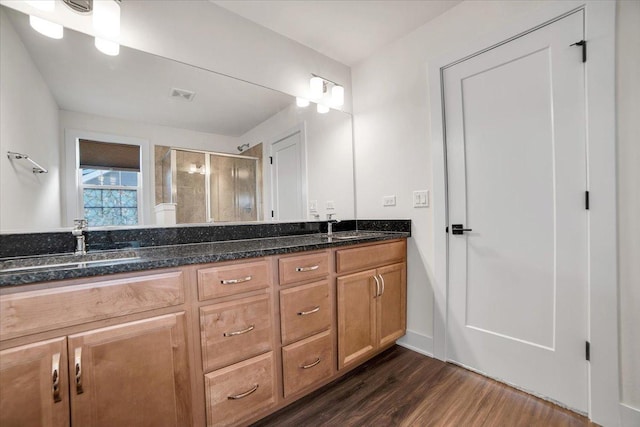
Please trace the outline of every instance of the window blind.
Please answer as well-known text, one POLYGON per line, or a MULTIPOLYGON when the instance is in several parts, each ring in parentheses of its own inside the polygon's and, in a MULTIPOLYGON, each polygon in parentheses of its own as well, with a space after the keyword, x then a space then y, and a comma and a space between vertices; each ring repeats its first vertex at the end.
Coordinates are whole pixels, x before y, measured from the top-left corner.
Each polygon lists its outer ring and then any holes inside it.
POLYGON ((85 169, 102 169, 140 172, 140 147, 136 145, 109 143, 80 139, 79 142, 79 167, 85 169))

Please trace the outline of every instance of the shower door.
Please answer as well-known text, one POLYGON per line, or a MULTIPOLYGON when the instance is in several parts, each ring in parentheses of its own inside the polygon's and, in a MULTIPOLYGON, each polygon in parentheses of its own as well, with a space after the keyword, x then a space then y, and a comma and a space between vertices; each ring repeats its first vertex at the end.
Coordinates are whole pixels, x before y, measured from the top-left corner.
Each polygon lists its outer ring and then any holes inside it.
POLYGON ((254 221, 258 220, 257 207, 257 178, 256 173, 257 159, 251 158, 235 157, 210 154, 210 220, 217 222, 235 222, 254 221))

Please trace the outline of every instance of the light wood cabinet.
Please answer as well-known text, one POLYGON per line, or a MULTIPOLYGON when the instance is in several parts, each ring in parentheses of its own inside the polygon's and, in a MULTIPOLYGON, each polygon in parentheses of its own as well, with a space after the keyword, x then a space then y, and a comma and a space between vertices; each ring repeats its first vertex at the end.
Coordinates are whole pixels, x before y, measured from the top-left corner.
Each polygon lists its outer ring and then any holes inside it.
POLYGON ((334 363, 332 340, 330 331, 326 331, 282 348, 283 356, 283 366, 284 396, 288 397, 308 387, 313 384, 330 377, 333 372, 332 367, 334 363))
POLYGON ((10 349, 0 352, 0 425, 9 427, 26 426, 58 427, 69 426, 69 403, 67 365, 67 353, 66 338, 57 338, 10 349))
POLYGON ((191 424, 191 399, 187 351, 186 346, 184 313, 177 313, 100 329, 69 336, 68 341, 72 425, 89 426, 182 426, 191 424))
POLYGON ((245 262, 235 262, 198 270, 198 292, 200 300, 207 300, 227 296, 240 294, 246 292, 268 288, 271 284, 269 264, 265 258, 255 261, 245 262))
POLYGON ((323 277, 329 275, 329 257, 327 252, 313 253, 279 258, 279 281, 280 285, 298 283, 323 277))
POLYGON ((380 349, 387 347, 406 333, 406 264, 404 260, 406 253, 406 241, 394 242, 336 251, 336 270, 346 272, 374 266, 378 263, 379 267, 337 277, 338 353, 338 368, 342 369, 362 362, 380 349), (399 259, 403 261, 385 265, 399 259))
POLYGON ((207 418, 207 426, 227 426, 236 425, 262 410, 276 403, 276 387, 275 364, 273 353, 269 352, 251 359, 221 369, 205 375, 206 410, 207 418))
POLYGON ((259 295, 200 308, 200 326, 203 366, 205 372, 235 363, 266 352, 270 350, 273 336, 271 305, 269 295, 259 295))
POLYGON ((332 304, 330 304, 329 291, 329 282, 326 280, 323 281, 300 286, 280 291, 281 331, 282 343, 285 345, 319 332, 330 328, 332 312, 332 304))

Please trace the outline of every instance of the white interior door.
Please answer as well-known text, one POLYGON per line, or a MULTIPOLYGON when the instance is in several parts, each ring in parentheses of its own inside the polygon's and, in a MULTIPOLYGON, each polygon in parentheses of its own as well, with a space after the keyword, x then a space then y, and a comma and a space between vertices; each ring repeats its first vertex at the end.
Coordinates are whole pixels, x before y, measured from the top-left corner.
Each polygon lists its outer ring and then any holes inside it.
POLYGON ((305 203, 303 195, 305 174, 301 131, 299 130, 275 142, 271 146, 272 168, 272 218, 278 220, 300 220, 304 218, 304 209, 305 203))
POLYGON ((571 45, 583 38, 583 12, 576 12, 549 25, 445 69, 443 73, 448 177, 449 259, 449 289, 446 352, 450 360, 581 411, 587 411, 587 363, 585 359, 585 344, 587 336, 587 212, 585 208, 586 166, 584 71, 581 47, 571 45), (452 235, 454 223, 472 231, 452 235))

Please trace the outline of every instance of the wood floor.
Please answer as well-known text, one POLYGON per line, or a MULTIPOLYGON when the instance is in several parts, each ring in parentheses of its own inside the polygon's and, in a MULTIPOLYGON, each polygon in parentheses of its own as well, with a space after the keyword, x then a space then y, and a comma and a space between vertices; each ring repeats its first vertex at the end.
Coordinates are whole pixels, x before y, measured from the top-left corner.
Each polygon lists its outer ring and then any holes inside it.
POLYGON ((395 346, 343 377, 255 424, 254 427, 277 426, 293 426, 300 427, 323 426, 339 427, 354 426, 560 426, 596 426, 584 417, 540 399, 459 367, 427 357, 401 347, 395 346))

